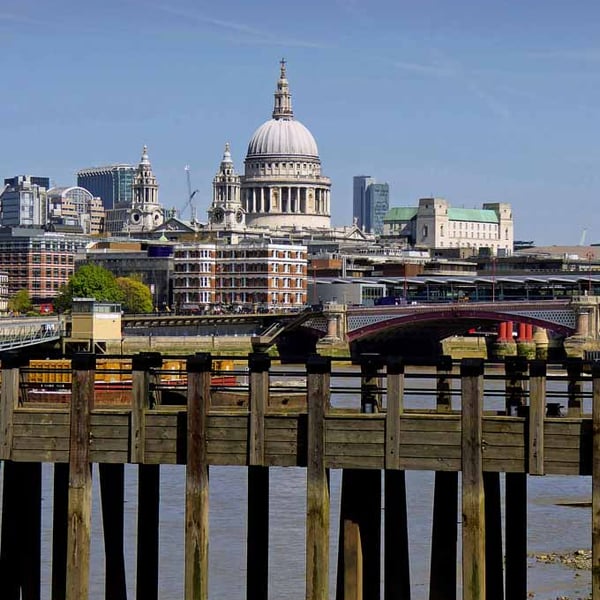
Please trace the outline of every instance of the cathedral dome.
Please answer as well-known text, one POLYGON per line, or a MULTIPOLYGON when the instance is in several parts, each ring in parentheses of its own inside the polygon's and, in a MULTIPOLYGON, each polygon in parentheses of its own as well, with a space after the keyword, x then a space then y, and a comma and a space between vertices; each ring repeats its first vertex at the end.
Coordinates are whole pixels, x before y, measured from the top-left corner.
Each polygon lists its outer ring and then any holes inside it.
POLYGON ((318 159, 318 150, 316 142, 309 130, 301 122, 290 119, 271 119, 260 126, 253 135, 248 145, 247 158, 253 158, 261 156, 277 156, 304 157, 318 159))

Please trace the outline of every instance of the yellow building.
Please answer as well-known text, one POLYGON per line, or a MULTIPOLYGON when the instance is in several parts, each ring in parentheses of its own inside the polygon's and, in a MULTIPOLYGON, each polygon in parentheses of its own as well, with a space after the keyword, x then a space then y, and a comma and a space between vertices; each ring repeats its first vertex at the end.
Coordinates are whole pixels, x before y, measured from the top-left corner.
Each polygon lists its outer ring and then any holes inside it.
POLYGON ((64 349, 93 351, 99 353, 105 352, 107 342, 121 340, 121 305, 117 303, 98 302, 93 298, 73 298, 70 333, 64 339, 64 349))

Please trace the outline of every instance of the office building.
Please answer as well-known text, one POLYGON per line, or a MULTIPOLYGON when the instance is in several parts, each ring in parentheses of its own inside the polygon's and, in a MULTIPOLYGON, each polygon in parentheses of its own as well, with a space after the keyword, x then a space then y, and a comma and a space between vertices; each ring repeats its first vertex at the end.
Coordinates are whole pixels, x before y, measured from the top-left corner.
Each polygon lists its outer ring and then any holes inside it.
POLYGON ((396 241, 409 248, 427 249, 438 248, 469 248, 475 253, 484 248, 494 255, 507 256, 512 253, 514 239, 512 209, 509 203, 484 203, 481 209, 453 208, 447 200, 440 198, 424 198, 419 200, 418 207, 397 207, 390 209, 384 219, 384 235, 388 241, 396 241))
POLYGON ((47 190, 49 186, 49 179, 44 177, 35 177, 25 175, 4 179, 4 188, 0 195, 0 225, 13 227, 26 226, 45 226, 47 218, 47 190))
POLYGON ((386 183, 377 183, 374 179, 369 176, 355 176, 353 179, 353 219, 358 226, 365 231, 380 235, 383 233, 383 220, 389 209, 389 185, 386 183))
POLYGON ((2 227, 0 231, 0 262, 3 271, 8 274, 8 288, 10 297, 20 290, 26 289, 35 303, 50 301, 57 295, 61 286, 66 285, 74 270, 74 257, 77 251, 89 244, 89 238, 84 235, 76 235, 46 232, 40 228, 22 227, 2 227))
POLYGON ((48 225, 56 230, 65 227, 73 228, 87 234, 97 234, 103 232, 105 213, 101 199, 92 195, 87 189, 76 186, 68 187, 54 187, 49 189, 47 195, 48 219, 48 225))
POLYGON ((130 205, 133 200, 133 185, 136 169, 134 166, 127 164, 116 164, 100 167, 95 167, 79 170, 77 173, 77 186, 82 187, 89 191, 95 197, 100 197, 103 205, 106 210, 115 208, 118 204, 125 204, 130 205))

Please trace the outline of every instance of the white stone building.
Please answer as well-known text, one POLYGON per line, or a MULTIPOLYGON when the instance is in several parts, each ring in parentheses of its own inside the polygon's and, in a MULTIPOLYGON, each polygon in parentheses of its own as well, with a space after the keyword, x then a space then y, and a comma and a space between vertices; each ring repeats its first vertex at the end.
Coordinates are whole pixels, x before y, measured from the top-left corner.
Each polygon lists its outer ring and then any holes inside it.
POLYGON ((133 182, 133 197, 130 204, 124 203, 106 212, 106 231, 113 233, 120 233, 135 234, 148 233, 164 223, 164 210, 158 199, 158 184, 149 159, 147 146, 144 146, 133 182))
POLYGON ((481 209, 452 208, 447 200, 440 198, 424 198, 419 200, 418 207, 403 207, 391 208, 384 219, 384 237, 388 240, 398 240, 408 247, 421 248, 471 248, 476 251, 487 247, 494 255, 511 255, 513 247, 514 237, 512 209, 509 203, 484 203, 481 209))
POLYGON ((245 228, 245 212, 242 207, 240 196, 241 188, 241 179, 236 173, 231 156, 229 144, 227 142, 218 173, 213 180, 213 200, 208 212, 210 228, 214 230, 225 230, 230 231, 241 230, 245 228))

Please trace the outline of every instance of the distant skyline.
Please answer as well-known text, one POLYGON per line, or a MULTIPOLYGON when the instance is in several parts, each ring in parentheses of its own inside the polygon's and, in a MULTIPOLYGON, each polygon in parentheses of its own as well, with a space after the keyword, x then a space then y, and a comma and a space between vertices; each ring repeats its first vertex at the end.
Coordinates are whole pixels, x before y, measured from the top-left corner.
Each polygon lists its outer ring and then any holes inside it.
POLYGON ((570 2, 559 0, 506 2, 473 0, 306 0, 301 3, 231 0, 224 4, 198 0, 105 0, 100 4, 69 0, 4 0, 0 9, 0 57, 3 79, 0 107, 0 175, 2 179, 25 174, 48 177, 58 185, 75 185, 77 169, 114 163, 137 164, 145 143, 160 186, 159 199, 166 208, 185 206, 187 193, 185 165, 189 165, 200 220, 206 221, 212 185, 227 141, 238 173, 242 174, 247 144, 256 128, 270 118, 281 57, 286 59, 295 118, 307 126, 317 141, 324 174, 332 179, 332 224, 352 224, 352 176, 369 175, 390 185, 390 206, 417 206, 419 197, 445 197, 454 207, 480 207, 483 202, 510 202, 513 208, 516 239, 533 240, 539 245, 577 244, 587 228, 586 243, 600 243, 600 4, 589 0, 570 2))

